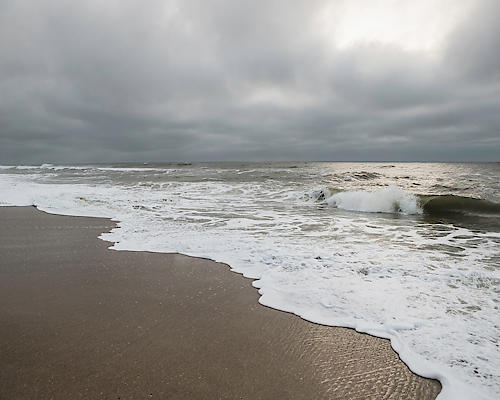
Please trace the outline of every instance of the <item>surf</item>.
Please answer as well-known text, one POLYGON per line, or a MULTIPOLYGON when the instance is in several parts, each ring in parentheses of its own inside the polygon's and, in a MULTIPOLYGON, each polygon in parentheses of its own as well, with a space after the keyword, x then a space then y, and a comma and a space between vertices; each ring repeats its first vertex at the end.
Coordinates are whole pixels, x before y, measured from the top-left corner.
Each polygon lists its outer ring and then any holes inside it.
POLYGON ((323 188, 309 193, 306 197, 319 203, 340 209, 351 211, 377 213, 392 213, 410 215, 419 215, 444 216, 457 214, 476 215, 500 215, 500 204, 485 199, 447 194, 435 195, 410 193, 396 186, 390 186, 385 188, 372 191, 364 190, 343 191, 337 188, 323 188))
POLYGON ((483 199, 453 195, 420 195, 419 200, 421 209, 427 214, 432 215, 457 214, 493 214, 500 215, 500 204, 483 199))

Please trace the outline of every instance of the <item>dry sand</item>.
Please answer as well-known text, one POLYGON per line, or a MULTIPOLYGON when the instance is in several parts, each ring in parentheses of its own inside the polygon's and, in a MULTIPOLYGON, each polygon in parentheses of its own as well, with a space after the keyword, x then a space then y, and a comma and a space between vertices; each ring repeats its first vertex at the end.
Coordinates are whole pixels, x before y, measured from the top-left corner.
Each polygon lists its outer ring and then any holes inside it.
POLYGON ((410 372, 391 348, 388 341, 361 334, 349 329, 328 327, 309 323, 295 316, 259 305, 257 290, 251 286, 251 281, 229 271, 227 265, 176 254, 160 254, 108 250, 109 243, 96 239, 99 234, 115 226, 111 220, 50 215, 29 207, 0 207, 0 399, 270 399, 434 399, 441 388, 437 381, 422 378, 410 372))

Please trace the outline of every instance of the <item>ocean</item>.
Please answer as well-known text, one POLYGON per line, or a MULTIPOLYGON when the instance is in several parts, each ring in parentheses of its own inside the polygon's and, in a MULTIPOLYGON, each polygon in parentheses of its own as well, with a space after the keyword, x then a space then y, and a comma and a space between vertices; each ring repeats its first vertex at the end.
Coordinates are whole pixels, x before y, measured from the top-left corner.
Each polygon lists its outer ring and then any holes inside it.
POLYGON ((444 387, 439 399, 500 398, 500 163, 336 163, 332 162, 288 163, 233 163, 152 163, 148 164, 0 166, 0 205, 34 205, 49 213, 106 217, 119 221, 118 229, 101 235, 102 239, 114 242, 112 249, 181 253, 209 258, 229 264, 234 271, 253 279, 263 305, 296 314, 307 320, 326 325, 350 327, 362 332, 389 339, 403 361, 416 373, 441 380, 444 387))

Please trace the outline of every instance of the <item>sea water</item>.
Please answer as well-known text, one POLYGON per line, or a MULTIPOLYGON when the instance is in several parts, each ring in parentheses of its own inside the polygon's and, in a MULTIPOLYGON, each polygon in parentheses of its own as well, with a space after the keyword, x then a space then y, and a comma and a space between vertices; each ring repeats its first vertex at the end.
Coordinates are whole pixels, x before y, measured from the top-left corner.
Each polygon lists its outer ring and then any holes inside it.
POLYGON ((343 326, 388 339, 403 361, 416 373, 441 380, 443 387, 439 399, 500 398, 500 297, 500 164, 366 163, 218 163, 174 164, 161 164, 4 166, 0 168, 0 205, 35 205, 41 210, 61 214, 111 217, 119 222, 118 227, 100 238, 114 242, 113 249, 176 252, 205 257, 228 263, 233 270, 253 279, 262 304, 296 314, 309 321, 335 326, 343 326))

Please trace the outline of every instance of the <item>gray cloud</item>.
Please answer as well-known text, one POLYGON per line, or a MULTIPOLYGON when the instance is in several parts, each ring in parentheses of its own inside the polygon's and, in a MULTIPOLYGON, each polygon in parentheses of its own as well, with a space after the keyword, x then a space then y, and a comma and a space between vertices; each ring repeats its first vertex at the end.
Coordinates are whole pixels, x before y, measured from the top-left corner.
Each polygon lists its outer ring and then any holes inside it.
POLYGON ((476 1, 466 17, 450 32, 438 55, 406 50, 393 44, 371 42, 340 49, 331 44, 318 29, 318 11, 326 3, 321 1, 206 1, 157 1, 87 2, 0 0, 0 163, 209 160, 350 160, 499 160, 500 148, 500 30, 494 19, 500 11, 498 1, 476 1))

